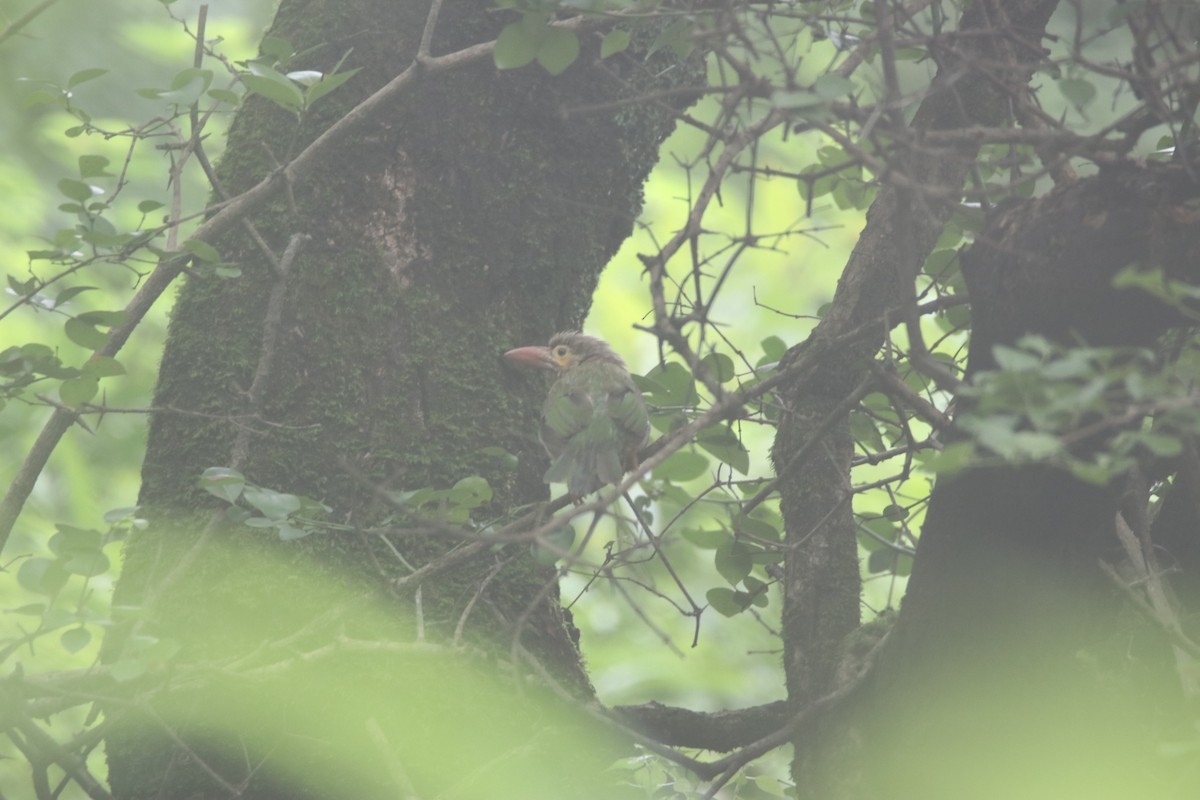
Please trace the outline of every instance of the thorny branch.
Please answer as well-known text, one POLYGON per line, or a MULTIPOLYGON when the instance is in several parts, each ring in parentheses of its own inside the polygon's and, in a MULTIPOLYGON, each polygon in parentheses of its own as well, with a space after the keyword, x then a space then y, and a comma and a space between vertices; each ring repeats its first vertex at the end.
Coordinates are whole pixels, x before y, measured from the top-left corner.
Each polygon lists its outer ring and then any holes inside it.
MULTIPOLYGON (((723 44, 712 48, 720 70, 735 77, 732 83, 706 90, 720 99, 715 119, 683 118, 709 135, 703 156, 689 166, 706 169, 682 225, 654 254, 642 257, 649 278, 653 320, 644 328, 684 362, 709 392, 712 403, 683 427, 656 443, 619 487, 550 518, 527 514, 486 538, 471 530, 455 530, 463 544, 395 581, 394 588, 413 587, 500 542, 535 541, 554 550, 547 537, 577 515, 599 515, 659 465, 715 422, 748 419, 747 405, 813 375, 819 361, 902 320, 909 334, 908 365, 954 389, 954 381, 931 359, 910 301, 898 302, 884 316, 809 348, 798 358, 736 391, 727 390, 703 363, 712 336, 724 336, 712 312, 734 269, 765 243, 747 212, 744 230, 726 235, 732 252, 716 280, 707 271, 718 258, 705 250, 717 232, 707 228, 706 214, 731 191, 730 176, 749 176, 752 207, 755 179, 790 178, 804 185, 809 212, 815 183, 848 175, 851 167, 865 171, 864 189, 888 186, 911 193, 919 204, 972 198, 988 205, 1049 175, 1065 181, 1082 158, 1105 164, 1131 154, 1144 133, 1161 123, 1174 135, 1179 159, 1192 159, 1197 53, 1177 45, 1156 2, 1128 18, 1136 55, 1130 66, 1089 60, 1083 31, 1078 28, 1065 56, 1044 55, 1043 68, 1080 68, 1137 89, 1138 101, 1115 121, 1087 134, 1079 133, 1023 95, 1009 97, 1021 127, 981 124, 917 131, 904 122, 903 111, 923 98, 902 86, 896 63, 898 49, 916 48, 968 58, 969 33, 921 29, 932 0, 879 4, 879 28, 855 42, 845 32, 852 20, 805 20, 854 46, 840 49, 829 74, 848 79, 876 52, 882 53, 882 85, 876 103, 863 91, 820 104, 821 113, 810 118, 779 98, 808 90, 797 60, 769 29, 763 33, 746 7, 719 15, 723 44), (913 158, 934 158, 957 149, 982 147, 1006 150, 986 167, 1010 172, 1006 184, 977 181, 972 188, 929 184, 896 165, 913 158), (841 149, 848 162, 794 172, 765 163, 760 145, 776 132, 782 137, 818 134, 841 149), (770 82, 760 78, 754 60, 771 51, 781 69, 770 82), (685 275, 672 274, 675 258, 690 256, 685 275)), ((264 180, 241 195, 218 202, 189 240, 211 242, 236 225, 246 225, 262 203, 306 177, 353 133, 373 121, 425 76, 458 69, 489 57, 495 42, 481 43, 440 57, 431 54, 441 0, 434 0, 412 64, 264 180)), ((731 756, 706 765, 682 756, 674 759, 714 781, 710 797, 749 762, 785 742, 824 711, 848 697, 862 681, 826 695, 731 756)), ((56 407, 0 507, 1 545, 58 440, 81 414, 100 409, 56 407)), ((908 387, 894 365, 872 364, 870 374, 828 417, 843 416, 874 387, 939 433, 953 424, 933 402, 908 387)), ((1131 533, 1122 539, 1137 570, 1137 587, 1125 585, 1140 609, 1174 635, 1176 646, 1194 663, 1196 645, 1181 633, 1165 598, 1155 591, 1162 581, 1131 533)), ((113 356, 186 263, 183 255, 162 261, 148 276, 126 309, 126 323, 112 331, 100 355, 113 356)), ((242 672, 257 679, 278 675, 300 662, 324 658, 340 650, 395 647, 412 654, 434 645, 354 641, 341 635, 326 646, 242 672)), ((105 796, 85 770, 54 756, 24 724, 15 726, 15 741, 42 769, 37 793, 50 796, 43 769, 49 757, 93 797, 105 796)), ((271 332, 278 319, 265 327, 259 371, 248 391, 249 419, 255 419, 262 386, 270 372, 271 332)), ((222 197, 201 145, 202 120, 193 106, 189 148, 177 157, 176 171, 193 152, 222 197)), ((905 444, 857 459, 864 464, 931 446, 931 439, 915 436, 904 421, 905 444)), ((577 548, 559 552, 569 567, 584 566, 613 578, 610 564, 587 564, 577 548)), ((472 608, 501 566, 495 565, 459 620, 454 639, 456 647, 472 608)), ((788 466, 805 459, 829 428, 821 424, 793 456, 788 466)), ((778 475, 741 507, 747 514, 777 490, 778 475)), ((579 17, 555 24, 577 31, 603 22, 579 17)), ((174 200, 171 250, 178 253, 179 197, 174 200)), ((511 645, 515 658, 532 659, 520 645, 520 619, 511 645)), ((802 12, 771 6, 778 19, 802 12)), ((415 533, 447 532, 443 526, 428 525, 415 533)), ((954 304, 958 295, 943 294, 935 303, 954 304)), ((294 253, 295 238, 279 262, 284 265, 294 253)), ((62 684, 87 685, 77 674, 62 684)), ((80 689, 78 703, 97 689, 80 689)), ((234 451, 243 457, 247 439, 234 451)), ((282 293, 284 267, 276 286, 282 293)))

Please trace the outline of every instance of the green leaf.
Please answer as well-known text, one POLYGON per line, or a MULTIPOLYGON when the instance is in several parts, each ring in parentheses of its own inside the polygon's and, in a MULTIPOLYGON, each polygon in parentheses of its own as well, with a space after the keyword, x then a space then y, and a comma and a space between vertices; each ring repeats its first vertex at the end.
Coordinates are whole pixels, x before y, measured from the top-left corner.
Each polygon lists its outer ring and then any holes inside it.
POLYGON ((304 96, 299 87, 284 75, 258 62, 249 62, 250 74, 241 74, 240 79, 249 90, 266 98, 286 109, 297 112, 304 107, 304 96))
POLYGON ((18 570, 17 575, 18 584, 29 591, 50 596, 57 594, 65 584, 68 579, 69 575, 57 562, 42 558, 33 558, 25 561, 18 570))
POLYGON ((649 383, 649 398, 651 403, 661 406, 689 406, 695 404, 699 399, 692 374, 686 366, 678 362, 669 362, 655 367, 647 373, 645 377, 649 383))
POLYGON ((257 509, 266 517, 275 520, 283 519, 300 508, 300 501, 295 495, 279 492, 261 487, 247 486, 243 489, 242 497, 251 505, 257 509))
POLYGON ((73 552, 62 561, 62 568, 69 573, 88 577, 92 577, 107 572, 110 566, 110 562, 106 555, 98 550, 81 550, 73 552))
POLYGON ((229 503, 234 503, 242 494, 245 484, 245 477, 236 470, 222 467, 209 467, 204 470, 197 483, 198 487, 229 503))
POLYGON ((1045 460, 1053 457, 1063 450, 1063 445, 1057 436, 1039 431, 1018 431, 1012 437, 1010 445, 1017 456, 1035 460, 1045 460))
POLYGON ((279 534, 279 538, 284 541, 291 541, 305 537, 314 532, 310 529, 299 528, 286 523, 278 525, 279 534))
POLYGON ((193 67, 182 70, 174 76, 167 90, 158 92, 157 98, 169 101, 178 105, 190 105, 195 102, 205 93, 212 81, 213 75, 212 71, 193 67))
POLYGON ((70 76, 67 82, 67 88, 70 89, 83 83, 100 77, 109 72, 109 69, 99 68, 89 68, 77 72, 70 76))
POLYGON ((969 328, 971 323, 970 308, 966 304, 949 307, 933 318, 943 332, 956 332, 969 328))
POLYGON ((1016 455, 1015 442, 1015 427, 1019 422, 1018 418, 1010 414, 992 414, 987 416, 963 415, 959 422, 960 426, 972 434, 981 444, 1001 456, 1011 457, 1016 455))
POLYGON ((710 606, 723 616, 731 617, 743 612, 746 606, 741 603, 737 595, 733 590, 726 588, 712 588, 706 594, 706 598, 710 606))
POLYGON ((59 387, 59 395, 62 403, 72 406, 78 406, 91 400, 98 393, 98 379, 91 377, 81 377, 65 380, 59 387))
POLYGON ((602 41, 600 53, 601 59, 620 53, 627 49, 630 43, 631 37, 629 32, 621 29, 614 29, 606 34, 602 41))
POLYGON ((32 277, 22 282, 10 274, 7 277, 8 285, 15 295, 22 296, 32 295, 35 291, 38 284, 37 277, 32 277))
POLYGON ((189 239, 183 243, 183 248, 201 261, 208 263, 217 263, 221 262, 221 257, 218 251, 211 245, 204 241, 189 239))
POLYGON ((65 557, 76 552, 97 551, 101 548, 103 541, 102 535, 99 531, 80 528, 64 524, 57 524, 57 532, 50 539, 47 544, 50 549, 56 556, 65 557))
POLYGON ((316 101, 338 88, 360 71, 359 67, 343 72, 325 76, 309 88, 305 94, 306 106, 311 107, 316 101))
POLYGON ((834 100, 851 94, 854 90, 854 83, 849 79, 833 73, 828 73, 817 78, 813 85, 814 92, 819 96, 827 100, 834 100))
POLYGON ((1183 443, 1178 437, 1148 432, 1136 434, 1136 442, 1147 448, 1155 456, 1166 458, 1178 456, 1183 451, 1183 443))
POLYGON ((141 676, 147 671, 148 667, 147 663, 143 660, 138 658, 122 658, 110 666, 109 671, 110 676, 119 683, 129 682, 141 676))
POLYGON ((56 360, 54 356, 54 351, 48 346, 44 344, 34 342, 21 346, 19 349, 23 357, 33 361, 39 361, 56 360))
POLYGON ((1108 483, 1118 474, 1127 468, 1123 465, 1099 464, 1086 462, 1074 461, 1068 465, 1072 475, 1082 481, 1100 486, 1108 483))
POLYGON ((451 503, 462 508, 473 509, 478 507, 491 500, 493 496, 493 492, 487 480, 481 476, 475 475, 466 477, 458 481, 449 491, 448 498, 451 503))
POLYGON ((260 52, 269 56, 277 62, 281 63, 285 63, 291 59, 295 54, 294 47, 289 41, 279 37, 273 36, 266 36, 260 44, 260 52))
POLYGON ((870 553, 867 560, 867 568, 870 573, 874 574, 891 571, 896 566, 898 553, 892 548, 882 547, 870 553))
POLYGON ((552 75, 557 76, 566 70, 578 57, 580 53, 580 45, 577 35, 572 31, 561 28, 548 27, 546 34, 538 49, 536 57, 538 62, 552 75))
POLYGON ((120 310, 116 311, 97 310, 80 313, 74 318, 88 325, 104 327, 113 327, 118 326, 124 323, 127 316, 125 312, 120 310))
POLYGON ((1089 81, 1075 78, 1068 78, 1057 81, 1058 88, 1065 98, 1077 109, 1082 111, 1095 98, 1097 91, 1095 85, 1089 81))
POLYGON ((805 109, 822 104, 815 93, 807 90, 796 89, 794 90, 775 90, 770 97, 771 104, 776 108, 794 110, 805 109))
POLYGON ((518 465, 518 457, 501 447, 495 446, 481 448, 477 451, 482 455, 496 459, 504 466, 511 469, 518 465))
POLYGON ((772 335, 762 340, 761 345, 764 355, 758 362, 756 366, 762 366, 780 361, 786 353, 788 348, 785 342, 777 336, 772 335))
POLYGON ((752 562, 755 566, 774 564, 781 564, 784 560, 784 553, 779 551, 756 550, 751 553, 752 562))
POLYGON ((936 280, 938 284, 960 290, 964 285, 961 273, 959 256, 958 251, 951 249, 933 250, 922 265, 922 271, 936 280))
POLYGON ((286 73, 287 78, 305 87, 310 87, 319 82, 325 73, 315 70, 297 70, 286 73))
POLYGON ((61 193, 69 198, 81 203, 91 200, 95 195, 91 186, 83 182, 71 179, 63 179, 57 182, 57 186, 61 193))
POLYGON ((124 366, 114 358, 94 355, 81 367, 81 374, 84 376, 97 378, 118 376, 126 374, 124 366))
POLYGON ((720 383, 725 383, 731 380, 735 377, 736 373, 734 362, 729 356, 722 353, 714 352, 701 359, 701 363, 706 367, 712 377, 720 383))
POLYGON ((431 488, 427 487, 411 491, 401 491, 389 493, 393 502, 399 504, 409 505, 415 508, 419 507, 424 504, 441 498, 444 494, 431 488))
POLYGON ((108 173, 107 168, 110 162, 107 157, 96 155, 82 155, 78 159, 80 174, 82 178, 101 177, 112 177, 112 173, 108 173))
MULTIPOLYGON (((777 542, 781 540, 780 523, 774 523, 752 516, 748 517, 740 514, 733 521, 734 530, 740 534, 745 534, 756 537, 761 540, 777 542)), ((754 513, 761 513, 761 507, 754 513)))
POLYGON ((29 616, 42 616, 45 612, 47 607, 45 603, 32 603, 13 608, 5 609, 7 613, 29 616))
POLYGON ((78 624, 77 616, 68 610, 51 606, 47 610, 44 614, 42 620, 42 629, 48 631, 58 629, 69 625, 78 624))
POLYGON ((967 441, 946 445, 943 450, 930 453, 926 451, 918 454, 916 458, 926 468, 940 475, 948 475, 962 470, 971 465, 976 457, 974 443, 967 441))
POLYGON ((140 510, 140 506, 133 506, 131 507, 124 507, 108 510, 103 516, 103 521, 107 524, 111 525, 127 519, 132 519, 136 517, 136 513, 140 510))
POLYGON ((875 422, 869 415, 859 412, 851 412, 849 419, 851 436, 855 441, 871 450, 880 451, 886 449, 883 439, 875 422))
POLYGON ((53 304, 53 308, 59 308, 73 298, 84 292, 98 288, 91 286, 76 286, 67 288, 58 293, 55 298, 53 304))
POLYGON ((538 42, 530 34, 522 20, 508 25, 502 30, 496 40, 493 52, 493 58, 495 65, 498 69, 513 69, 522 67, 532 62, 537 55, 538 42))
POLYGON ((753 576, 747 576, 743 581, 743 585, 750 594, 756 594, 765 591, 768 585, 753 576))
POLYGON ((92 639, 91 633, 84 627, 80 626, 75 628, 66 629, 60 636, 60 641, 64 649, 70 653, 76 653, 89 645, 92 639))
MULTIPOLYGON (((768 588, 767 584, 753 577, 749 576, 744 579, 743 584, 747 590, 745 594, 748 598, 751 605, 761 608, 767 607, 769 603, 768 588)), ((741 591, 734 594, 743 595, 741 591)), ((741 596, 737 600, 742 601, 741 596)))
POLYGON ((678 483, 693 480, 706 473, 709 468, 709 459, 702 454, 686 450, 678 450, 652 470, 652 478, 660 480, 664 480, 678 483))
POLYGON ((767 775, 760 775, 750 778, 754 785, 761 793, 770 796, 782 798, 786 798, 790 796, 789 792, 778 778, 767 775))
POLYGON ((236 107, 240 104, 242 97, 236 92, 229 89, 208 89, 207 96, 219 102, 228 104, 236 107))
POLYGON ((748 452, 737 436, 727 424, 718 424, 701 430, 697 436, 696 441, 701 447, 743 475, 747 473, 749 466, 749 456, 748 452))
POLYGON ((164 203, 153 200, 144 200, 139 203, 137 207, 139 211, 144 214, 149 213, 164 207, 164 203))
POLYGON ((702 549, 716 549, 721 546, 731 544, 733 540, 729 532, 722 529, 694 529, 688 528, 683 531, 682 535, 688 541, 702 549))
POLYGON ((993 349, 993 355, 999 368, 1008 371, 1019 371, 1036 369, 1040 366, 1042 359, 1037 355, 1016 348, 1003 345, 996 345, 993 349))
POLYGON ((735 585, 748 575, 753 567, 752 555, 749 549, 738 541, 731 541, 717 548, 714 557, 714 564, 717 570, 731 585, 735 585))
POLYGON ((65 106, 66 102, 66 98, 61 90, 53 91, 46 89, 38 89, 28 93, 23 96, 21 106, 24 109, 39 105, 56 105, 65 106))
POLYGON ((170 91, 192 90, 198 79, 204 84, 204 88, 197 93, 197 97, 207 89, 212 82, 212 70, 203 70, 199 67, 187 67, 185 71, 180 69, 170 81, 170 91))

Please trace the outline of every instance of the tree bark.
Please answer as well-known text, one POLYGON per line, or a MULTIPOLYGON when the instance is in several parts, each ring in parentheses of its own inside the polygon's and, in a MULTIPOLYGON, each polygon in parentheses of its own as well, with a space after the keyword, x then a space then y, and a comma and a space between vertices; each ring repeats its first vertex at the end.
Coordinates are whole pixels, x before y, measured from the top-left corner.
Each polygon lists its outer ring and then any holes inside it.
MULTIPOLYGON (((847 636, 858 627, 861 596, 857 540, 849 478, 852 449, 848 414, 842 405, 870 375, 870 367, 890 328, 915 306, 914 280, 955 208, 978 149, 974 144, 941 149, 922 142, 923 133, 978 124, 997 125, 1007 117, 1010 97, 1023 91, 1041 56, 1039 41, 1058 0, 982 0, 967 7, 955 33, 930 44, 939 66, 937 78, 908 126, 895 112, 891 135, 909 145, 895 163, 897 175, 879 175, 884 184, 868 212, 866 226, 841 277, 830 309, 809 339, 785 356, 785 366, 804 356, 806 350, 864 327, 876 329, 849 348, 837 348, 803 381, 780 391, 784 411, 771 455, 780 479, 781 506, 786 526, 783 633, 789 701, 801 709, 835 690, 847 636), (840 417, 813 457, 791 463, 810 435, 832 416, 840 417)), ((793 776, 801 790, 822 797, 839 790, 845 779, 844 763, 805 736, 797 738, 793 776)), ((880 42, 887 42, 888 21, 879 22, 880 42)))
MULTIPOLYGON (((155 402, 179 411, 152 420, 140 499, 153 526, 130 540, 116 604, 138 611, 107 643, 108 660, 138 658, 153 667, 163 648, 180 651, 172 666, 188 677, 162 694, 109 705, 111 782, 116 797, 364 797, 451 792, 495 796, 588 796, 610 754, 546 687, 577 698, 591 695, 571 625, 546 587, 556 572, 532 561, 526 542, 485 548, 452 533, 461 524, 415 519, 378 497, 381 490, 445 489, 474 474, 486 479, 493 493, 475 519, 503 521, 508 509, 546 496, 534 418, 543 386, 503 367, 500 352, 581 324, 600 270, 630 231, 641 201, 641 186, 675 120, 667 108, 566 118, 563 108, 601 103, 698 80, 695 66, 615 58, 598 67, 597 38, 583 33, 583 55, 564 75, 552 79, 537 67, 499 73, 488 59, 423 77, 385 116, 365 125, 308 179, 289 187, 252 220, 276 263, 242 230, 217 244, 223 260, 241 266, 237 280, 193 273, 176 301, 155 402), (318 499, 337 529, 292 541, 229 520, 196 480, 207 467, 234 467, 259 487, 318 499), (367 528, 437 528, 436 536, 376 535, 367 528), (479 450, 498 446, 521 456, 515 471, 479 450)), ((270 34, 312 55, 288 68, 330 70, 342 58, 362 71, 302 119, 260 98, 250 98, 237 115, 218 174, 230 196, 254 184, 414 60, 430 7, 382 0, 284 0, 270 34)), ((490 41, 512 19, 475 0, 447 0, 432 38, 432 56, 490 41)))
MULTIPOLYGON (((930 503, 902 612, 859 708, 867 735, 870 782, 862 797, 884 788, 890 797, 1010 796, 1126 797, 1131 790, 1148 797, 1191 796, 1197 789, 1154 760, 1161 730, 1186 723, 1177 680, 1148 679, 1145 656, 1116 622, 1121 595, 1099 564, 1123 559, 1113 523, 1129 488, 1124 480, 1095 486, 1050 465, 973 468, 939 481, 930 503)), ((1170 277, 1195 282, 1200 256, 1200 218, 1192 211, 1200 186, 1184 167, 1127 163, 1103 166, 1099 175, 997 213, 963 259, 974 319, 969 373, 995 368, 994 348, 1033 333, 1065 345, 1145 347, 1185 318, 1144 292, 1113 288, 1113 276, 1130 265, 1162 265, 1170 277)), ((1111 429, 1078 445, 1097 448, 1119 431, 1111 429)))

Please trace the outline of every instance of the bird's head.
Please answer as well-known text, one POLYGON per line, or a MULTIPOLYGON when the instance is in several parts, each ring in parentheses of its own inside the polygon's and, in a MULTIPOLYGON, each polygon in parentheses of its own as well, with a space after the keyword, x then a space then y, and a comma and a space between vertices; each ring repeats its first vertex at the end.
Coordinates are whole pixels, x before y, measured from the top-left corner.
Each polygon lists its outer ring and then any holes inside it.
POLYGON ((578 332, 570 331, 554 334, 547 346, 530 346, 513 349, 504 354, 505 358, 516 363, 554 370, 561 373, 587 362, 605 362, 617 364, 624 368, 624 363, 605 341, 578 332))

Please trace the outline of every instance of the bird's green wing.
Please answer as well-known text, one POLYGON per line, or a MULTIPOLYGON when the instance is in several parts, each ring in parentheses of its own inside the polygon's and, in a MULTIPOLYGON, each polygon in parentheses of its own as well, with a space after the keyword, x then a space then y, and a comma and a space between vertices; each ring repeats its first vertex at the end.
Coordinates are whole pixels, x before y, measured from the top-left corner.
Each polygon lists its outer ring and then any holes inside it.
POLYGON ((648 415, 640 394, 625 371, 615 364, 583 365, 564 375, 552 388, 543 411, 542 440, 553 460, 543 479, 551 483, 566 482, 571 496, 581 497, 607 483, 619 483, 624 473, 636 463, 636 451, 648 436, 648 415))
POLYGON ((540 432, 541 441, 551 456, 555 457, 562 453, 570 440, 588 427, 592 420, 594 408, 591 398, 584 392, 577 390, 560 380, 552 387, 543 409, 540 432))
POLYGON ((636 451, 645 443, 649 432, 649 419, 647 409, 638 389, 631 382, 621 391, 609 394, 608 413, 615 423, 623 439, 623 449, 636 451))

